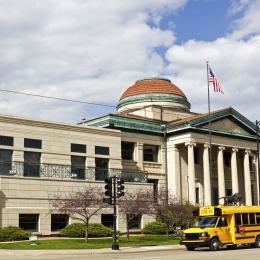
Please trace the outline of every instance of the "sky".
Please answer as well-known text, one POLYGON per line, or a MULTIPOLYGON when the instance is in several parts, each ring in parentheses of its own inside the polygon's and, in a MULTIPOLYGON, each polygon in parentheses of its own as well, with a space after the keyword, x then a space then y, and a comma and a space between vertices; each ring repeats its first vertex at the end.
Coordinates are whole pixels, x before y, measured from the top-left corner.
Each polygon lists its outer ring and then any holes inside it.
POLYGON ((0 113, 9 115, 77 124, 84 115, 87 120, 116 112, 116 105, 126 89, 134 84, 137 79, 155 76, 168 78, 185 93, 190 104, 192 112, 203 113, 208 112, 206 60, 211 68, 225 94, 213 92, 212 82, 210 86, 211 111, 231 106, 251 121, 260 120, 260 76, 258 63, 260 59, 260 1, 256 0, 107 0, 0 0, 0 113), (13 93, 3 90, 53 97, 59 99, 49 99, 13 93), (64 99, 108 105, 102 106, 58 100, 64 99))

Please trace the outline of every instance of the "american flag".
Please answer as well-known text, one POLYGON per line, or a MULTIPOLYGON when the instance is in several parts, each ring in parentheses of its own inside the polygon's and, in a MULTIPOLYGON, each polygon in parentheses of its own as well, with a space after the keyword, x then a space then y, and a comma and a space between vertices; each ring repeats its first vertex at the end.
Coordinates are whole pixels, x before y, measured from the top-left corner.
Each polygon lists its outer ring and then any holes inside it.
POLYGON ((219 85, 218 81, 217 80, 212 72, 212 71, 209 66, 209 82, 212 82, 214 87, 214 92, 220 92, 224 94, 223 90, 222 89, 219 85))

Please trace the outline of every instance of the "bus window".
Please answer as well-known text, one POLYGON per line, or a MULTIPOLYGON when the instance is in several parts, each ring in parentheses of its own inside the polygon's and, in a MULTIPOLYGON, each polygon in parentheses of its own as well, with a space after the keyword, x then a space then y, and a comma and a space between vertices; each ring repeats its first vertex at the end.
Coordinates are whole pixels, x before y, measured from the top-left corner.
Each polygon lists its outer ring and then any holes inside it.
MULTIPOLYGON (((235 225, 241 225, 241 217, 240 213, 235 213, 235 225)), ((260 218, 260 213, 259 216, 260 218)))
POLYGON ((256 218, 257 224, 260 224, 260 214, 256 214, 256 218))
POLYGON ((242 213, 243 226, 244 225, 250 224, 248 222, 248 213, 242 213))
POLYGON ((250 223, 251 225, 255 224, 255 213, 249 213, 249 217, 250 223))

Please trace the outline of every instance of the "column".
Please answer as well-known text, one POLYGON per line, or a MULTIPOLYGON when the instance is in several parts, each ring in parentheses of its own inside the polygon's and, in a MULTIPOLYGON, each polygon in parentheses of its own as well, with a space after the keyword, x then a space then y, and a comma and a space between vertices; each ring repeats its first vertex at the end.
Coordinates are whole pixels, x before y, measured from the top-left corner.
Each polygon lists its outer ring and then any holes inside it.
POLYGON ((255 165, 255 172, 257 183, 257 193, 258 207, 259 205, 259 173, 258 169, 259 171, 258 166, 258 158, 257 153, 254 157, 254 161, 253 161, 255 165))
POLYGON ((247 206, 251 206, 252 204, 251 184, 250 168, 249 161, 249 155, 251 151, 249 150, 245 150, 244 159, 244 174, 245 192, 245 202, 247 206))
POLYGON ((168 144, 167 147, 167 154, 168 174, 168 186, 169 190, 171 190, 176 197, 181 197, 181 191, 180 172, 180 165, 179 150, 175 144, 168 144))
POLYGON ((231 171, 232 187, 232 194, 238 193, 239 192, 238 179, 237 162, 237 155, 238 149, 234 148, 232 148, 231 159, 231 171))
MULTIPOLYGON (((225 147, 221 146, 219 146, 218 149, 218 157, 217 161, 218 165, 218 188, 219 198, 225 197, 226 196, 225 191, 225 184, 224 167, 224 153, 225 147)), ((224 203, 224 201, 223 199, 219 202, 224 203)))
POLYGON ((210 172, 209 155, 209 144, 207 143, 204 144, 203 159, 203 168, 204 186, 204 206, 211 206, 211 185, 210 172))
POLYGON ((195 172, 194 155, 194 146, 196 146, 196 143, 190 142, 189 143, 185 143, 186 146, 188 146, 188 185, 189 201, 190 203, 195 204, 196 202, 196 195, 195 178, 195 172))
POLYGON ((136 148, 137 152, 136 155, 137 165, 140 170, 143 170, 143 143, 137 143, 136 146, 137 150, 136 148))

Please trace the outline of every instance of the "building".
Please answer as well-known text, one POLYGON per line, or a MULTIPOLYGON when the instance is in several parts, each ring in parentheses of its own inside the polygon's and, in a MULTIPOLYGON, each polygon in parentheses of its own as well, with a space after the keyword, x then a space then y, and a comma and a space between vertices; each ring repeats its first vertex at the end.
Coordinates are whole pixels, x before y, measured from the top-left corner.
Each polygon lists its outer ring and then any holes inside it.
MULTIPOLYGON (((39 235, 52 235, 60 231, 58 227, 73 222, 64 216, 48 215, 48 193, 60 190, 68 191, 87 184, 104 186, 104 178, 110 174, 116 174, 125 178, 128 192, 144 185, 156 190, 166 184, 178 197, 203 206, 211 204, 211 196, 209 154, 208 114, 199 114, 190 112, 190 104, 184 93, 167 79, 154 77, 139 80, 124 92, 117 106, 118 112, 80 123, 76 125, 10 116, 0 114, 0 227, 15 225, 34 232, 39 235)), ((219 198, 239 192, 244 196, 242 203, 248 205, 258 205, 259 184, 257 166, 255 125, 232 108, 228 107, 211 113, 213 186, 213 199, 217 206, 219 198)), ((101 222, 107 226, 112 226, 112 211, 103 213, 95 219, 91 219, 92 222, 101 222)), ((139 220, 133 223, 132 229, 139 229, 152 219, 147 216, 140 216, 139 220)), ((119 216, 117 228, 124 232, 125 224, 119 216)))

